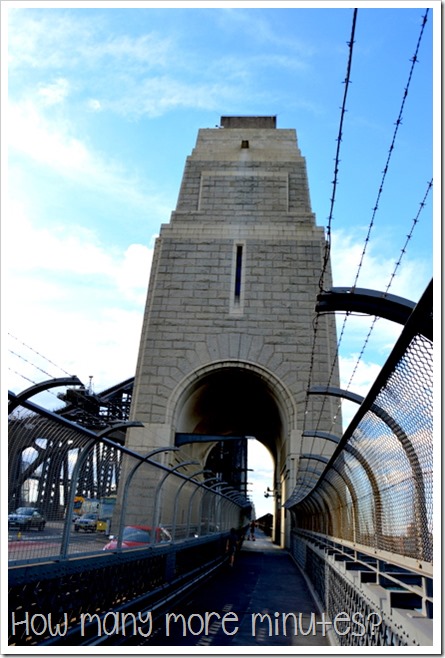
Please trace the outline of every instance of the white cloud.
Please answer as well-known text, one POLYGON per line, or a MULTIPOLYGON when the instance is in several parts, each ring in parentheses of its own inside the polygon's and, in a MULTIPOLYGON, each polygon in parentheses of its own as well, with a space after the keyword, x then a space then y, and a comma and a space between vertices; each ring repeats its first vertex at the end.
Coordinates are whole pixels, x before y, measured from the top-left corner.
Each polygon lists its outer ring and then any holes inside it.
MULTIPOLYGON (((199 110, 218 111, 223 107, 239 104, 239 98, 246 94, 246 79, 256 80, 259 67, 304 68, 302 57, 279 53, 234 59, 217 57, 210 59, 203 68, 201 56, 197 57, 194 49, 179 42, 171 35, 167 36, 153 31, 140 35, 114 34, 103 16, 92 23, 86 20, 83 13, 50 16, 43 11, 37 19, 25 12, 11 12, 9 39, 11 81, 19 80, 13 75, 19 70, 28 73, 32 70, 44 78, 53 72, 63 70, 79 91, 85 93, 89 99, 86 103, 90 111, 106 110, 122 116, 137 118, 142 116, 157 117, 177 108, 191 108, 199 110)), ((50 105, 62 100, 63 88, 55 82, 44 81, 41 85, 40 98, 50 105)), ((264 93, 251 87, 248 92, 251 102, 254 95, 264 103, 264 93)), ((11 94, 17 93, 13 84, 11 94)), ((262 20, 262 28, 268 28, 262 20)))
POLYGON ((273 488, 273 463, 271 455, 267 448, 257 440, 248 440, 248 468, 254 470, 247 472, 247 480, 251 483, 249 487, 249 494, 255 506, 255 512, 257 517, 273 512, 273 498, 265 498, 264 493, 268 487, 273 488))
POLYGON ((86 189, 94 189, 96 195, 117 199, 122 203, 141 209, 155 217, 165 218, 172 208, 151 188, 149 181, 144 181, 144 187, 138 177, 129 172, 126 168, 118 163, 104 157, 90 148, 88 144, 77 137, 69 121, 53 116, 47 118, 37 105, 28 99, 19 103, 10 103, 8 110, 8 122, 7 129, 8 143, 11 153, 18 153, 32 159, 35 163, 49 168, 53 173, 77 184, 86 189))
POLYGON ((340 358, 340 369, 342 382, 342 386, 346 386, 354 369, 356 368, 354 379, 354 383, 351 390, 359 395, 366 396, 369 389, 374 382, 381 369, 381 365, 361 359, 356 369, 358 354, 352 354, 348 356, 340 358))
POLYGON ((18 9, 9 11, 9 62, 12 69, 23 67, 44 70, 65 68, 74 71, 78 69, 80 61, 83 65, 82 71, 91 71, 97 65, 103 65, 103 61, 112 58, 114 67, 120 63, 124 66, 142 64, 147 68, 165 66, 167 62, 172 61, 175 53, 171 53, 171 39, 150 32, 137 37, 125 35, 111 36, 107 18, 96 15, 94 22, 90 20, 87 12, 70 13, 40 12, 37 19, 36 14, 18 9))
POLYGON ((102 106, 99 100, 95 99, 89 99, 87 102, 87 107, 91 110, 96 112, 101 110, 102 108, 102 106))
MULTIPOLYGON (((34 354, 28 362, 12 356, 11 367, 14 372, 36 381, 49 378, 36 368, 41 367, 53 377, 61 376, 61 370, 77 375, 87 384, 90 373, 94 375, 98 391, 134 374, 152 253, 152 249, 140 244, 132 244, 120 249, 105 247, 92 232, 82 228, 69 226, 54 232, 33 227, 24 205, 16 202, 9 205, 8 214, 15 220, 8 223, 6 239, 7 245, 5 271, 7 281, 3 302, 8 318, 8 330, 61 368, 56 369, 34 354)), ((13 373, 9 389, 20 391, 29 385, 25 379, 13 373)))
POLYGON ((9 147, 26 155, 40 163, 48 166, 57 171, 68 173, 72 176, 88 176, 94 173, 94 167, 96 163, 84 144, 74 137, 57 125, 57 121, 48 122, 38 110, 37 106, 29 101, 18 104, 14 103, 9 104, 8 131, 8 143, 9 147))
POLYGON ((9 247, 5 257, 9 260, 9 269, 15 279, 29 280, 31 274, 52 282, 55 275, 62 276, 71 275, 80 282, 84 278, 98 277, 101 284, 105 281, 119 292, 120 300, 128 300, 142 304, 146 298, 139 295, 146 290, 152 257, 152 250, 141 244, 131 244, 125 249, 105 247, 93 232, 83 227, 75 226, 59 227, 56 231, 33 226, 27 215, 27 210, 23 203, 11 202, 6 212, 14 220, 7 223, 5 235, 9 247))
POLYGON ((153 254, 153 250, 141 244, 131 244, 126 250, 121 261, 120 266, 115 272, 116 283, 122 294, 127 296, 131 300, 140 305, 145 304, 146 292, 153 254))
POLYGON ((153 33, 149 33, 136 37, 131 37, 127 35, 123 35, 111 38, 98 35, 100 39, 96 42, 89 41, 80 46, 79 51, 82 57, 92 58, 98 60, 111 57, 116 60, 129 61, 135 66, 142 63, 144 67, 150 69, 164 67, 172 60, 172 44, 169 38, 161 37, 153 33))
POLYGON ((225 77, 220 77, 216 81, 207 83, 197 83, 195 79, 189 82, 170 76, 151 76, 141 80, 127 81, 125 94, 120 93, 107 101, 107 108, 120 115, 138 117, 144 116, 155 117, 161 116, 171 110, 179 108, 190 108, 204 110, 218 110, 222 107, 239 101, 239 90, 226 82, 225 77))
POLYGON ((38 94, 42 99, 45 105, 49 106, 62 103, 67 97, 69 93, 69 82, 64 78, 58 78, 53 83, 46 85, 39 85, 38 94))
POLYGON ((265 44, 274 46, 275 49, 283 48, 299 54, 301 58, 307 59, 313 56, 317 51, 313 41, 297 39, 295 35, 292 39, 284 36, 272 26, 271 22, 266 20, 259 15, 251 11, 238 8, 230 8, 218 13, 217 17, 220 24, 228 31, 236 33, 238 39, 244 38, 259 44, 264 48, 265 44), (241 31, 245 33, 241 37, 241 31))
MULTIPOLYGON (((389 283, 402 247, 402 242, 398 248, 394 243, 394 239, 387 240, 383 228, 379 233, 379 237, 368 244, 361 268, 357 286, 380 291, 385 291, 389 283), (388 244, 391 248, 391 254, 388 256, 388 244)), ((332 250, 331 254, 334 286, 353 286, 362 255, 364 243, 364 233, 338 230, 332 235, 332 250)), ((424 290, 422 286, 424 281, 428 279, 427 273, 430 265, 419 260, 415 260, 408 254, 402 259, 402 266, 399 268, 388 292, 417 302, 424 290)), ((400 239, 404 242, 406 236, 402 235, 400 239)))

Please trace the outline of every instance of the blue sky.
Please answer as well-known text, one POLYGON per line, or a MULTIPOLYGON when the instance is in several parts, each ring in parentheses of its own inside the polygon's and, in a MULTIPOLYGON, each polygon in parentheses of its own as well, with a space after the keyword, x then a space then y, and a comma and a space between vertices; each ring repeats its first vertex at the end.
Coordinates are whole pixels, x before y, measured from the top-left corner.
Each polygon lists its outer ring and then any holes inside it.
MULTIPOLYGON (((326 225, 330 210, 334 163, 354 4, 274 3, 273 8, 257 7, 255 2, 164 6, 136 3, 133 8, 109 8, 106 4, 60 3, 2 3, 2 8, 3 49, 8 53, 8 105, 1 132, 8 137, 8 170, 1 184, 8 189, 7 201, 2 193, 4 288, 11 350, 8 388, 17 392, 49 375, 75 374, 99 391, 134 375, 154 238, 175 207, 185 161, 194 146, 199 129, 217 126, 222 115, 277 115, 277 128, 296 128, 301 153, 306 157, 312 206, 319 225, 326 225)), ((426 8, 431 7, 381 198, 358 281, 358 286, 385 290, 433 173, 433 32, 438 36, 441 5, 435 1, 414 3, 360 3, 339 166, 338 185, 332 223, 332 262, 335 286, 352 286, 377 196, 426 8)), ((433 198, 430 194, 389 292, 417 301, 433 274, 433 198)), ((379 319, 350 389, 365 395, 400 332, 399 327, 379 319)), ((349 318, 340 353, 342 383, 347 384, 370 325, 369 318, 349 318)), ((436 174, 435 208, 439 178, 436 174)))

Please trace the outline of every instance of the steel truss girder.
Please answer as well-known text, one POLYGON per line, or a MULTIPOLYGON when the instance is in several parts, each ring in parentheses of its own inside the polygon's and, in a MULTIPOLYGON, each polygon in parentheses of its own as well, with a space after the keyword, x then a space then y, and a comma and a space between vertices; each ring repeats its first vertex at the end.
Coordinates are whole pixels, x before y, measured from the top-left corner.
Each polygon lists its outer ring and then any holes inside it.
MULTIPOLYGON (((10 470, 8 500, 10 506, 18 507, 22 505, 22 488, 25 482, 40 469, 40 474, 38 478, 36 504, 47 514, 51 516, 59 510, 61 497, 68 499, 70 486, 69 465, 69 453, 72 448, 67 441, 56 437, 50 439, 36 431, 36 435, 32 434, 29 440, 18 444, 10 437, 9 450, 10 470), (23 453, 30 448, 36 451, 36 456, 29 465, 23 459, 23 453), (36 436, 47 439, 47 445, 43 448, 35 440, 36 436), (58 482, 60 486, 52 487, 53 482, 58 482)), ((79 494, 91 497, 101 497, 110 493, 113 481, 118 483, 121 465, 121 454, 115 446, 96 443, 87 463, 79 475, 78 482, 79 494), (96 469, 96 477, 92 475, 96 469)), ((9 393, 9 413, 19 406, 27 406, 29 398, 47 389, 62 386, 83 384, 76 377, 64 377, 46 381, 25 390, 18 394, 9 393)), ((124 430, 130 427, 140 427, 144 425, 138 421, 117 422, 107 427, 95 436, 99 440, 118 430, 124 430)))

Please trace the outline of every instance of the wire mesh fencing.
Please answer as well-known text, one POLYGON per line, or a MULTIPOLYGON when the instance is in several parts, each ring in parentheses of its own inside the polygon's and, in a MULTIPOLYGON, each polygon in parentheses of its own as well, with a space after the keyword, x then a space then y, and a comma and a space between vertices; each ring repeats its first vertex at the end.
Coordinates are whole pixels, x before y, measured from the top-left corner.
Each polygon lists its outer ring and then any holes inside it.
POLYGON ((154 450, 146 455, 141 455, 89 430, 27 402, 25 406, 19 406, 11 413, 9 421, 8 544, 9 561, 30 562, 73 557, 105 550, 118 551, 130 548, 153 547, 227 531, 240 523, 240 514, 246 502, 240 493, 226 486, 188 457, 184 450, 168 447, 154 450))
POLYGON ((411 322, 407 325, 373 389, 343 437, 324 471, 314 471, 314 488, 290 507, 296 528, 308 530, 383 551, 431 564, 433 559, 433 343, 424 327, 433 312, 424 302, 413 312, 411 322))

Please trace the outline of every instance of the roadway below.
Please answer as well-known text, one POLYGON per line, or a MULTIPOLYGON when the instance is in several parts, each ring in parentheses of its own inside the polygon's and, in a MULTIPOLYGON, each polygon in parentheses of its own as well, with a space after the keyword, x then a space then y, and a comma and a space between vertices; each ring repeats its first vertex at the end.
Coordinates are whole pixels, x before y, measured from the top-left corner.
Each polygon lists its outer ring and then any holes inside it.
MULTIPOLYGON (((62 521, 47 522, 44 531, 39 531, 32 529, 25 531, 21 531, 18 529, 8 529, 8 560, 29 560, 57 556, 60 551, 64 522, 62 521)), ((108 540, 108 536, 103 533, 96 533, 75 532, 73 526, 70 533, 69 546, 69 554, 74 554, 79 553, 101 551, 108 540)))

